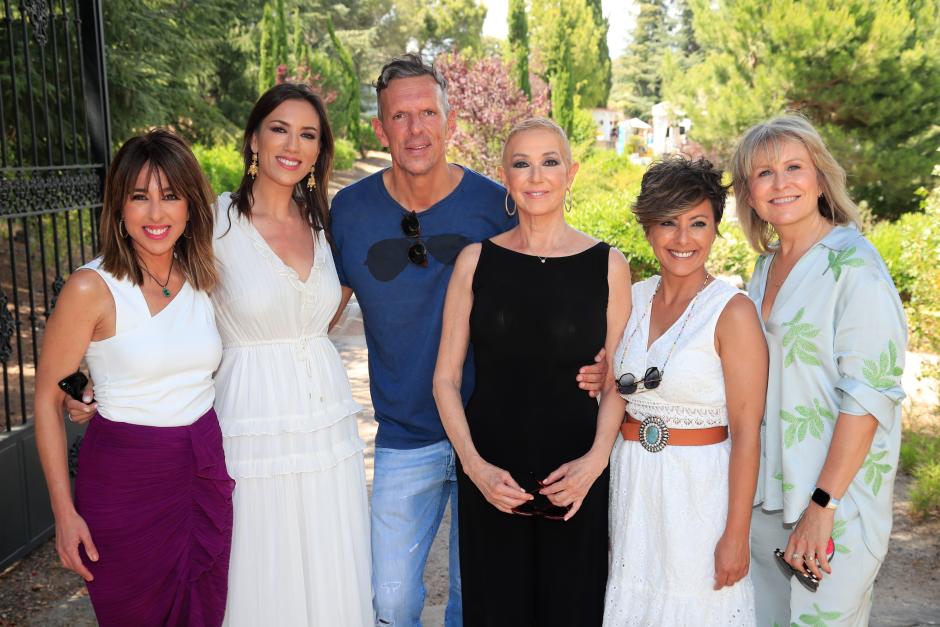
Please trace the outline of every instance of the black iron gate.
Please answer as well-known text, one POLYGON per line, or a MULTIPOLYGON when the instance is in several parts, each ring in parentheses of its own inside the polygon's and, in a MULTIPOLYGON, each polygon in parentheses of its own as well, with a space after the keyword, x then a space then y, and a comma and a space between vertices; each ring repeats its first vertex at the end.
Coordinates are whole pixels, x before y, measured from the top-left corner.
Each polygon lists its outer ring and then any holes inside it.
MULTIPOLYGON (((0 570, 46 539, 53 530, 53 520, 34 442, 32 401, 36 361, 45 324, 68 273, 94 256, 97 245, 97 218, 105 169, 109 159, 110 139, 100 0, 3 0, 0 18, 0 296, 0 355, 3 397, 0 418, 0 570)), ((70 450, 75 450, 80 431, 67 422, 70 450)))

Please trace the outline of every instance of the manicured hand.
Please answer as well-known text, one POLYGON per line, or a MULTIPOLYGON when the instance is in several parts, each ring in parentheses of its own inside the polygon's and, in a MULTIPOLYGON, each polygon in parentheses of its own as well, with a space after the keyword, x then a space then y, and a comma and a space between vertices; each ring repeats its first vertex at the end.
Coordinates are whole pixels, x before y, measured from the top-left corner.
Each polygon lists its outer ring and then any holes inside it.
POLYGON ((526 492, 513 478, 508 472, 479 458, 477 461, 465 467, 467 475, 480 491, 488 502, 500 511, 511 514, 513 509, 534 498, 534 496, 526 492))
POLYGON ((594 364, 581 367, 576 378, 581 389, 587 390, 590 397, 595 398, 599 395, 605 384, 608 371, 608 366, 606 358, 606 351, 602 348, 598 354, 594 357, 594 364))
POLYGON ((563 507, 571 506, 563 519, 567 521, 576 514, 591 487, 606 466, 606 460, 602 461, 590 454, 586 455, 561 465, 541 482, 543 486, 539 492, 547 497, 552 504, 563 507))
POLYGON ((80 544, 84 545, 85 552, 92 561, 97 562, 99 556, 91 537, 89 529, 83 518, 78 513, 73 513, 56 522, 56 547, 62 566, 77 573, 87 581, 92 581, 94 578, 91 572, 84 565, 79 554, 78 548, 80 544))
POLYGON ((749 543, 747 535, 730 534, 727 530, 722 536, 716 546, 714 555, 715 565, 715 580, 714 589, 718 590, 726 586, 732 586, 746 575, 749 569, 749 560, 750 554, 749 543))
POLYGON ((74 399, 67 395, 65 396, 64 407, 70 420, 75 423, 80 424, 87 423, 97 411, 98 403, 90 403, 94 397, 93 390, 93 384, 90 380, 83 392, 83 402, 74 399))
POLYGON ((827 545, 832 532, 834 520, 834 510, 823 508, 811 502, 798 522, 790 536, 785 551, 785 558, 790 565, 799 570, 808 570, 820 580, 824 579, 821 570, 831 575, 832 571, 827 558, 827 545), (795 552, 799 557, 793 557, 795 552))

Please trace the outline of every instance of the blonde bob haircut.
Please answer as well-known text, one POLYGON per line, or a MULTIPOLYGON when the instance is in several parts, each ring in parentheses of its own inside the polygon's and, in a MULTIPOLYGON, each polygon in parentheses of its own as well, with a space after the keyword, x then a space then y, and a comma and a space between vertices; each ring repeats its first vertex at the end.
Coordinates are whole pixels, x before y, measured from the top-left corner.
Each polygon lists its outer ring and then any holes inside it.
POLYGON ((783 143, 787 141, 798 141, 808 152, 816 169, 818 181, 822 194, 818 202, 818 209, 821 216, 834 225, 858 224, 858 209, 847 193, 845 172, 829 151, 818 132, 807 119, 798 114, 788 113, 754 126, 747 131, 737 145, 731 161, 731 167, 738 220, 752 247, 760 254, 766 254, 774 249, 775 234, 772 225, 761 218, 751 205, 748 181, 757 159, 766 155, 772 156, 775 161, 779 159, 783 143))
POLYGON ((212 191, 187 142, 166 129, 155 129, 130 139, 119 150, 111 162, 105 182, 99 226, 102 267, 118 279, 127 279, 137 286, 143 284, 143 274, 131 239, 123 225, 123 210, 140 173, 146 169, 149 181, 155 176, 162 192, 169 190, 187 202, 188 218, 183 232, 173 245, 177 265, 194 289, 208 291, 216 285, 218 277, 214 259, 212 240, 214 219, 212 191))
POLYGON ((532 117, 524 120, 512 127, 507 136, 503 147, 502 162, 505 164, 509 144, 513 137, 520 133, 532 130, 546 130, 556 134, 562 140, 562 157, 566 165, 570 167, 573 161, 572 153, 569 140, 564 130, 555 122, 550 119, 543 117, 532 117))

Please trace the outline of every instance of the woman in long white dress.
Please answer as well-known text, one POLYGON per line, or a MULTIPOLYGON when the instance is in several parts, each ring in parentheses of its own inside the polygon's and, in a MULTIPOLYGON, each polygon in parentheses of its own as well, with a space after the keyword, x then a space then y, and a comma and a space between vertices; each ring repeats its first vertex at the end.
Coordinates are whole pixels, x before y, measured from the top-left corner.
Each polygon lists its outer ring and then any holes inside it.
POLYGON ((227 467, 236 482, 234 501, 235 514, 226 625, 355 626, 372 624, 370 542, 362 441, 358 435, 355 402, 338 352, 325 334, 340 302, 340 288, 327 239, 327 186, 333 157, 333 140, 321 100, 303 85, 281 84, 262 95, 249 116, 244 143, 246 174, 238 191, 218 198, 215 247, 221 282, 212 294, 224 353, 216 379, 216 409, 227 414, 221 422, 227 467))
POLYGON ((767 378, 767 349, 754 305, 742 292, 708 274, 705 265, 722 215, 726 193, 720 173, 707 162, 674 159, 654 164, 644 176, 635 212, 660 263, 661 274, 634 285, 632 314, 613 361, 620 394, 626 401, 626 418, 612 453, 609 521, 612 555, 605 606, 604 625, 755 625, 754 594, 748 574, 751 506, 758 472, 759 434, 767 378))

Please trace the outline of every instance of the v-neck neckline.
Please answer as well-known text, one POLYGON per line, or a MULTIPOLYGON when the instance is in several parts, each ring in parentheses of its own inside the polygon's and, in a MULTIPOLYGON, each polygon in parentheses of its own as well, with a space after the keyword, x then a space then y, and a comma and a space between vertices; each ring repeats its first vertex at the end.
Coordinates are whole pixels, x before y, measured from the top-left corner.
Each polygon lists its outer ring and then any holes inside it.
POLYGON ((250 236, 257 241, 281 268, 302 285, 306 285, 310 280, 313 275, 316 264, 319 245, 317 234, 311 226, 310 228, 313 244, 311 263, 308 270, 306 278, 302 279, 298 271, 283 260, 275 251, 249 218, 245 218, 250 236))
POLYGON ((657 276, 657 282, 654 288, 654 293, 648 302, 644 333, 644 338, 647 345, 646 350, 647 357, 655 345, 675 328, 677 324, 685 318, 693 304, 709 287, 718 281, 714 277, 711 282, 704 286, 696 293, 673 323, 666 329, 654 340, 650 342, 649 337, 649 333, 651 322, 653 301, 660 285, 662 280, 662 276, 657 276))
POLYGON ((165 306, 155 313, 150 310, 150 307, 143 292, 142 285, 135 286, 145 309, 149 315, 149 319, 152 320, 158 317, 173 306, 176 301, 180 299, 185 289, 192 289, 188 281, 184 280, 179 290, 176 292, 165 306))

